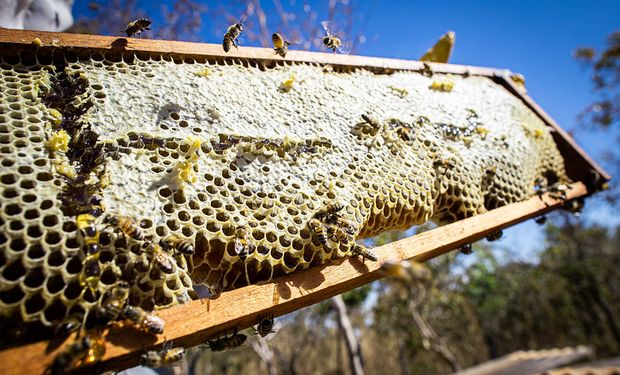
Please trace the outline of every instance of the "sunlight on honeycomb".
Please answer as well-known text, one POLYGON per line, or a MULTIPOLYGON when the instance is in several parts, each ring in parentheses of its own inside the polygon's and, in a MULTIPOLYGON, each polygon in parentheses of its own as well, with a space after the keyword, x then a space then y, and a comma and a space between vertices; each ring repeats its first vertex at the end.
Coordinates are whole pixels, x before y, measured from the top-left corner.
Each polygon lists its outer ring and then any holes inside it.
POLYGON ((516 98, 487 78, 421 74, 413 72, 383 72, 360 69, 344 71, 316 64, 279 63, 268 66, 242 61, 202 61, 92 55, 39 49, 36 56, 30 49, 4 56, 0 66, 0 315, 5 319, 54 325, 73 311, 88 312, 98 301, 87 294, 79 279, 83 263, 83 239, 76 225, 76 216, 93 209, 95 198, 104 212, 97 217, 101 271, 97 296, 119 280, 131 282, 130 303, 152 310, 186 302, 195 296, 193 285, 204 284, 216 293, 265 280, 349 255, 353 242, 321 244, 307 225, 315 213, 329 203, 340 202, 345 206, 340 215, 354 224, 356 239, 433 220, 444 224, 533 196, 535 179, 565 180, 564 163, 545 124, 516 98), (144 258, 139 241, 123 236, 102 221, 107 214, 130 217, 141 225, 147 240, 155 242, 173 234, 191 240, 196 250, 194 256, 174 256, 174 272, 164 273, 144 258), (430 89, 437 78, 448 79, 454 84, 449 92, 430 89), (242 241, 248 254, 238 253, 239 227, 248 234, 242 241), (60 76, 68 82, 62 93, 51 83, 60 76))

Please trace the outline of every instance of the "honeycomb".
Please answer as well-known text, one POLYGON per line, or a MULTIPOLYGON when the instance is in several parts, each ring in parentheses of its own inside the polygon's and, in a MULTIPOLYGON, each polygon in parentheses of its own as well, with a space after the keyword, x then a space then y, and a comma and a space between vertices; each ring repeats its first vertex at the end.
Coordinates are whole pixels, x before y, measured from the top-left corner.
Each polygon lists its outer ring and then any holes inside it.
POLYGON ((0 67, 0 320, 51 328, 74 314, 89 322, 107 290, 121 280, 131 284, 129 303, 148 310, 165 308, 195 298, 194 285, 206 285, 214 295, 351 255, 357 245, 354 240, 432 220, 439 223, 452 222, 533 196, 536 184, 566 181, 564 162, 546 125, 518 99, 486 77, 332 67, 316 63, 260 62, 233 59, 200 61, 184 58, 38 48, 3 52, 0 67), (192 243, 194 255, 163 251, 172 264, 162 268, 145 248, 173 235, 192 243), (109 223, 113 217, 126 217, 141 228, 144 238, 135 238, 109 223), (437 90, 437 82, 450 82, 450 89, 437 90), (94 232, 84 234, 84 219, 94 232), (89 253, 89 244, 97 247, 97 253, 89 253))

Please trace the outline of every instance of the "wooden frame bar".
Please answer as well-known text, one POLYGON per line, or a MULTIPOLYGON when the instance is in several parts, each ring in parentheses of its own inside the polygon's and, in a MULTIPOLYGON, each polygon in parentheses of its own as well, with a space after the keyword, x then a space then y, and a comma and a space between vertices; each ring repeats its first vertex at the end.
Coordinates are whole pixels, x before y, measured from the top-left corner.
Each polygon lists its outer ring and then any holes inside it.
MULTIPOLYGON (((513 225, 561 206, 563 203, 545 195, 496 209, 492 211, 379 247, 375 250, 379 257, 379 262, 363 261, 356 258, 344 259, 257 285, 253 285, 223 293, 218 299, 196 301, 157 312, 166 322, 165 335, 153 336, 139 333, 130 327, 114 328, 107 336, 106 353, 100 369, 123 369, 138 364, 139 357, 146 349, 162 345, 167 340, 188 348, 203 343, 208 339, 235 328, 243 329, 256 324, 261 317, 283 315, 376 280, 381 277, 378 270, 382 261, 389 259, 413 259, 424 262, 470 242, 476 241, 499 229, 513 225)), ((351 56, 291 50, 284 63, 296 62, 338 65, 355 68, 421 71, 429 68, 438 73, 485 76, 495 81, 521 100, 554 130, 554 136, 567 163, 569 176, 576 182, 568 193, 569 199, 585 196, 594 192, 596 188, 589 180, 594 170, 603 182, 610 178, 536 103, 513 84, 508 70, 444 64, 426 64, 421 62, 358 56, 351 56)), ((168 55, 176 59, 241 59, 253 64, 258 62, 269 64, 282 61, 271 49, 243 47, 228 54, 224 53, 220 45, 72 34, 0 29, 0 54, 7 53, 15 47, 72 50, 88 49, 104 52, 168 55), (35 37, 40 39, 42 46, 32 44, 35 37)), ((44 373, 55 357, 64 346, 46 354, 48 342, 44 341, 0 351, 0 372, 4 374, 44 373)))

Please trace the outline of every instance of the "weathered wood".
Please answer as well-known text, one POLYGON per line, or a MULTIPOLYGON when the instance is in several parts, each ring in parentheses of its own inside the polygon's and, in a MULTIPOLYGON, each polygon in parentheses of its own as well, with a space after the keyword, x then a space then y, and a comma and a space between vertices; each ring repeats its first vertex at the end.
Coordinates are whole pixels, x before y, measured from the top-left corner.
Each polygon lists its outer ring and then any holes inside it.
MULTIPOLYGON (((168 340, 185 347, 196 346, 217 335, 235 328, 244 329, 257 323, 260 318, 272 314, 280 316, 327 299, 380 278, 378 270, 382 262, 388 259, 413 259, 422 262, 446 253, 467 243, 478 240, 499 229, 510 226, 559 207, 562 203, 545 195, 496 209, 492 211, 391 243, 374 249, 380 259, 376 263, 368 260, 364 263, 358 258, 344 259, 296 273, 259 285, 253 285, 223 293, 218 299, 193 301, 187 304, 160 311, 158 315, 166 321, 165 334, 154 336, 141 334, 129 327, 116 328, 108 334, 106 345, 107 349, 101 369, 121 369, 136 365, 145 349, 160 345, 168 340)), ((0 355, 0 374, 43 373, 61 349, 46 354, 47 341, 4 350, 0 355)), ((575 183, 568 192, 569 199, 587 195, 587 188, 581 183, 575 183)))

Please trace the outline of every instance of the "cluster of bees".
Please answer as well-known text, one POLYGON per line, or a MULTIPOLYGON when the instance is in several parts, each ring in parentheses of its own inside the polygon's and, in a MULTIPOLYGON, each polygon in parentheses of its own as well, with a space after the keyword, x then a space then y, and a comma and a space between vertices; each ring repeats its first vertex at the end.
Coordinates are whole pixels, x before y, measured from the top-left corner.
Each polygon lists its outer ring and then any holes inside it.
POLYGON ((366 248, 354 242, 357 227, 353 222, 342 217, 341 212, 345 206, 338 202, 333 202, 327 204, 316 212, 313 217, 307 224, 316 239, 327 249, 331 249, 330 241, 335 243, 348 245, 351 244, 351 254, 358 255, 373 261, 377 261, 376 255, 366 248))
MULTIPOLYGON (((348 54, 351 50, 352 44, 347 41, 343 41, 342 37, 343 33, 331 22, 325 21, 320 23, 326 34, 320 38, 323 46, 332 51, 344 54, 348 54)), ((242 17, 239 21, 229 26, 223 36, 222 47, 225 52, 229 52, 232 47, 238 48, 239 43, 238 39, 243 33, 243 26, 244 18, 242 17)), ((272 40, 274 53, 284 58, 289 50, 289 46, 293 45, 298 43, 286 40, 281 34, 276 32, 272 34, 272 40)), ((142 32, 150 29, 151 21, 147 19, 138 19, 127 24, 125 32, 129 38, 138 35, 142 32)))
MULTIPOLYGON (((99 243, 100 234, 96 227, 96 217, 91 213, 77 215, 76 223, 83 239, 84 247, 83 267, 79 279, 82 286, 99 300, 93 311, 98 334, 94 336, 81 336, 64 351, 57 355, 50 369, 52 374, 62 373, 78 362, 88 364, 100 360, 105 353, 105 344, 102 331, 107 326, 129 322, 142 331, 151 334, 161 334, 164 330, 164 321, 158 316, 139 307, 129 304, 130 284, 123 280, 116 282, 99 298, 97 288, 101 274, 99 259, 100 254, 99 243)), ((102 223, 112 227, 121 235, 143 243, 141 247, 145 271, 150 264, 154 264, 164 273, 174 272, 174 260, 171 253, 190 255, 194 253, 194 248, 191 242, 174 235, 162 239, 158 244, 146 238, 139 224, 131 218, 106 214, 102 219, 102 223)), ((83 333, 86 316, 71 315, 58 325, 56 332, 56 341, 65 339, 72 333, 81 329, 80 334, 83 333)), ((161 355, 167 358, 172 357, 169 350, 165 350, 161 355)), ((130 267, 138 267, 138 264, 131 264, 130 267)))

